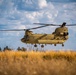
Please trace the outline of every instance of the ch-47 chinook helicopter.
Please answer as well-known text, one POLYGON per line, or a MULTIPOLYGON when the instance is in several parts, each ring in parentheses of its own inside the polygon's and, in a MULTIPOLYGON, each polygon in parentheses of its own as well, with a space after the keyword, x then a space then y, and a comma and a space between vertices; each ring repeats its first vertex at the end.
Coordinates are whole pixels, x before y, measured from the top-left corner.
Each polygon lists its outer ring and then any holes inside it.
POLYGON ((35 24, 39 24, 43 26, 41 26, 27 29, 16 29, 4 30, 0 30, 1 31, 25 31, 24 37, 21 39, 22 42, 28 44, 34 44, 34 47, 37 47, 37 44, 41 44, 41 47, 44 47, 44 43, 45 45, 48 44, 54 44, 55 47, 57 44, 62 44, 62 46, 64 46, 64 42, 67 41, 69 33, 68 30, 69 29, 65 26, 76 26, 76 24, 72 24, 66 25, 66 22, 63 22, 62 25, 49 24, 39 23, 33 23, 35 24), (46 27, 48 26, 60 26, 58 27, 57 27, 53 33, 51 34, 35 34, 31 31, 30 30, 41 28, 46 27))

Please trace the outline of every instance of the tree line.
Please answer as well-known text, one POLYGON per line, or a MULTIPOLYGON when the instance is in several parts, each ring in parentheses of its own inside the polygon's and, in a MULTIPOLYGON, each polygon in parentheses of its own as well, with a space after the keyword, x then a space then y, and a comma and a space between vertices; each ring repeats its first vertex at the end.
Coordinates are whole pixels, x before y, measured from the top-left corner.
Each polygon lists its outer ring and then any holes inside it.
MULTIPOLYGON (((2 49, 0 46, 0 51, 10 51, 14 50, 7 46, 2 49)), ((18 46, 17 51, 27 51, 27 49, 23 47, 19 47, 18 46)))

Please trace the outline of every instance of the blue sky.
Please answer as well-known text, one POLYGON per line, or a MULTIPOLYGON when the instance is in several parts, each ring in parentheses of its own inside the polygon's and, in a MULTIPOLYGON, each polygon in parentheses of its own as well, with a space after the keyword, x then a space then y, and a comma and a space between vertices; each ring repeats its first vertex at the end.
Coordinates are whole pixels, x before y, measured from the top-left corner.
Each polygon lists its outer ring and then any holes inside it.
MULTIPOLYGON (((47 23, 62 24, 62 23, 65 22, 68 24, 76 24, 76 0, 0 0, 0 29, 21 29, 34 27, 39 25, 34 25, 32 24, 36 22, 47 23)), ((24 32, 0 32, 0 47, 4 48, 2 47, 8 46, 14 49, 16 49, 18 46, 23 47, 21 46, 27 47, 27 45, 21 42, 20 39, 24 36, 24 32)), ((64 43, 65 45, 63 48, 61 45, 57 45, 55 48, 53 45, 49 45, 44 48, 47 49, 63 49, 70 50, 68 49, 75 50, 76 50, 76 27, 69 27, 69 39, 64 43)), ((34 29, 34 33, 38 33, 36 32, 43 33, 47 33, 49 34, 53 32, 56 27, 46 27, 46 28, 35 30, 34 29), (43 32, 44 31, 46 32, 43 32)))

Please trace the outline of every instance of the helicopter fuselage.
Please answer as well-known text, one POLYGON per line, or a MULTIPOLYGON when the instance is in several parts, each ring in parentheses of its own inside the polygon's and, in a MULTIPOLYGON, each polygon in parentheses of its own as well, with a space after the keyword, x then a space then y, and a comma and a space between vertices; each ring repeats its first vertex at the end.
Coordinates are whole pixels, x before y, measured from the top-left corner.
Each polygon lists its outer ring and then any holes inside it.
POLYGON ((51 34, 35 34, 31 31, 26 31, 24 37, 20 40, 23 42, 29 44, 55 44, 53 45, 59 44, 63 44, 68 38, 68 31, 67 27, 59 27, 54 30, 56 31, 51 34))

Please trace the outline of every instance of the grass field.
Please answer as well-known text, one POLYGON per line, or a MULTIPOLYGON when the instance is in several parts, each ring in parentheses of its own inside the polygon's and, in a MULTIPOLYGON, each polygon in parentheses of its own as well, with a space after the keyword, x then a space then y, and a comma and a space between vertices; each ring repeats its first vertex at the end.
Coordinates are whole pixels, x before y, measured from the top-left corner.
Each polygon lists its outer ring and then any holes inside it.
POLYGON ((53 51, 39 52, 35 52, 31 51, 29 52, 13 51, 7 51, 3 52, 0 52, 0 75, 76 75, 76 52, 72 51, 53 51))

